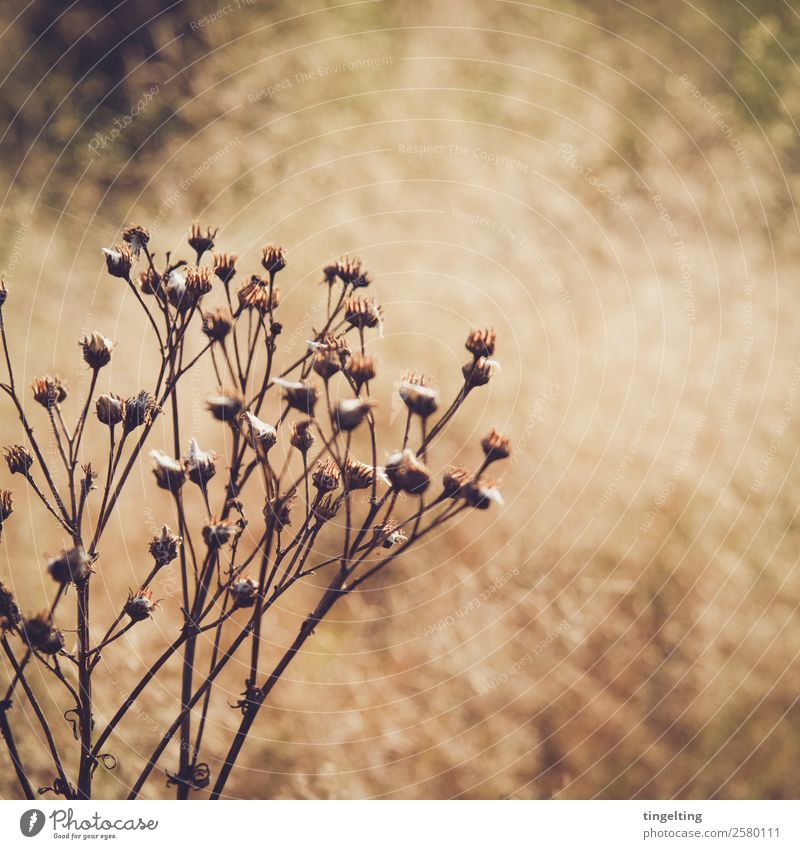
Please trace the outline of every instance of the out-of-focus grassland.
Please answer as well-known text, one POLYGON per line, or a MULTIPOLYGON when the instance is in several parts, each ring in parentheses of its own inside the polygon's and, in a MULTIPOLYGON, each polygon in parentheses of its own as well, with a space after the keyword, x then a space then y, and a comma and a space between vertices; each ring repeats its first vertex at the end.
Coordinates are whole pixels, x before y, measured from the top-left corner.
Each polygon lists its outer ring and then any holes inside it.
MULTIPOLYGON (((285 356, 304 343, 322 296, 319 268, 347 251, 363 255, 387 314, 385 339, 376 345, 384 401, 378 416, 390 428, 392 384, 404 367, 425 370, 448 398, 457 389, 465 333, 476 324, 497 327, 502 371, 485 393, 471 395, 460 421, 440 443, 435 465, 478 459, 478 439, 493 425, 516 441, 516 453, 502 475, 505 508, 469 518, 392 568, 377 584, 333 610, 260 717, 229 791, 238 797, 797 797, 798 663, 798 349, 797 70, 792 60, 800 23, 785 4, 616 4, 426 3, 268 4, 257 1, 197 30, 189 25, 214 7, 192 2, 150 25, 109 74, 129 74, 108 103, 96 73, 72 93, 70 54, 54 70, 34 47, 3 84, 5 108, 19 109, 3 159, 2 259, 11 296, 4 310, 24 384, 40 373, 58 370, 79 397, 88 382, 75 340, 95 327, 120 343, 100 388, 128 395, 152 382, 154 354, 132 298, 102 270, 99 252, 131 220, 151 226, 154 249, 180 251, 192 219, 221 226, 217 243, 255 270, 261 245, 274 239, 287 247, 283 311, 285 356), (105 150, 88 148, 155 83, 159 93, 105 150)), ((147 570, 146 547, 154 527, 174 518, 144 462, 102 547, 92 594, 116 606, 147 570)), ((16 512, 4 528, 0 572, 32 611, 54 592, 42 559, 65 542, 15 479, 16 512)), ((138 702, 114 747, 119 769, 98 776, 100 794, 119 796, 177 709, 178 661, 138 702)), ((164 587, 160 614, 105 652, 106 685, 96 684, 99 725, 178 626, 177 602, 164 587)), ((201 401, 216 388, 208 370, 184 388, 183 429, 223 455, 222 432, 207 422, 201 401)), ((217 692, 207 746, 224 753, 245 671, 235 666, 217 692)), ((288 605, 266 636, 276 656, 308 612, 302 597, 288 605)), ((24 15, 4 33, 3 76, 32 39, 24 15)), ((79 2, 75 21, 62 22, 66 44, 95 20, 79 2)), ((20 731, 21 752, 32 763, 44 763, 35 736, 20 731)), ((92 422, 91 459, 103 469, 104 433, 92 422)), ((7 405, 2 418, 3 445, 19 437, 7 405)), ((10 770, 2 769, 0 794, 15 796, 10 770)), ((150 797, 164 794, 161 773, 146 788, 150 797)), ((151 444, 168 445, 166 431, 156 427, 151 444)), ((102 19, 87 37, 102 45, 102 19)), ((100 638, 112 607, 92 631, 100 638)))

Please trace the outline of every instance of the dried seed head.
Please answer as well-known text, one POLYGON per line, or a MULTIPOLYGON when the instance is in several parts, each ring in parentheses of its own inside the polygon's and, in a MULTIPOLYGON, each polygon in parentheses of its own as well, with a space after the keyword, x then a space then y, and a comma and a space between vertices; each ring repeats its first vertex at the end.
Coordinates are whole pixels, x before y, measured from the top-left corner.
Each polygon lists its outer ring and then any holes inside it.
POLYGON ((203 253, 213 248, 214 244, 214 239, 219 229, 208 227, 205 234, 202 233, 198 223, 194 222, 191 227, 190 237, 188 239, 188 244, 197 252, 198 262, 203 253))
POLYGON ((178 555, 178 549, 181 543, 181 538, 173 533, 167 525, 164 525, 159 535, 153 538, 149 546, 149 551, 155 562, 155 565, 160 568, 172 562, 178 555))
POLYGON ((213 396, 207 399, 206 403, 208 409, 216 420, 228 422, 234 427, 244 407, 244 399, 238 392, 222 390, 219 395, 213 396))
POLYGON ((34 461, 33 456, 29 450, 23 446, 19 445, 8 446, 4 449, 5 457, 7 463, 11 474, 18 474, 27 475, 34 461))
POLYGON ((436 411, 438 404, 438 392, 430 387, 428 378, 424 375, 418 375, 412 371, 402 373, 398 392, 400 397, 410 411, 425 419, 436 411))
POLYGON ((161 488, 177 494, 185 481, 185 475, 183 466, 176 460, 170 457, 161 451, 154 449, 149 452, 149 456, 155 461, 155 467, 153 471, 156 478, 157 485, 161 488))
POLYGON ((52 578, 58 583, 64 585, 71 583, 79 585, 85 582, 89 575, 91 559, 82 546, 79 545, 68 551, 64 551, 58 556, 50 559, 47 564, 47 569, 52 578))
POLYGON ((254 606, 257 597, 258 585, 252 578, 244 577, 234 582, 231 586, 229 591, 234 609, 247 608, 254 606))
POLYGON ((128 280, 132 263, 131 252, 126 246, 116 245, 114 249, 101 248, 105 258, 108 272, 112 276, 128 280))
POLYGON ((346 340, 327 335, 322 340, 309 343, 309 347, 316 352, 313 362, 314 371, 326 381, 344 367, 350 356, 350 352, 346 340))
POLYGON ((132 431, 142 425, 149 426, 161 411, 153 395, 143 389, 138 394, 127 399, 122 403, 122 412, 123 426, 126 433, 132 431))
POLYGON ((431 478, 431 473, 427 468, 411 450, 407 448, 395 453, 388 458, 385 468, 386 475, 394 489, 398 491, 404 491, 415 494, 421 494, 428 488, 431 478))
POLYGON ((150 618, 158 603, 152 601, 152 593, 146 589, 141 589, 134 593, 130 593, 124 608, 124 612, 128 615, 133 622, 140 622, 150 618))
POLYGON ((241 429, 245 437, 260 459, 264 459, 269 451, 277 441, 277 432, 274 426, 263 421, 248 411, 240 417, 241 429))
POLYGON ((190 305, 196 305, 204 295, 211 291, 212 287, 208 268, 203 266, 187 267, 185 271, 185 283, 186 289, 184 299, 188 301, 190 305))
POLYGON ((3 523, 8 519, 13 512, 13 495, 11 491, 7 490, 0 490, 0 536, 2 533, 3 523))
POLYGON ((279 531, 291 524, 291 511, 294 505, 295 498, 294 494, 288 495, 284 494, 266 502, 264 513, 264 517, 267 522, 274 521, 277 530, 279 531))
POLYGON ((376 471, 374 467, 363 463, 352 458, 348 458, 345 464, 344 471, 344 476, 346 485, 349 490, 354 490, 363 489, 371 486, 376 476, 376 471))
POLYGON ((166 273, 164 287, 170 304, 177 310, 182 312, 186 310, 193 304, 187 293, 187 286, 186 273, 179 268, 173 268, 166 273))
POLYGON ((34 379, 31 385, 33 389, 34 399, 43 406, 48 408, 65 400, 67 396, 66 386, 58 376, 45 375, 44 377, 34 379))
POLYGON ((473 356, 475 360, 484 357, 492 357, 495 351, 496 333, 493 328, 485 328, 481 329, 473 329, 468 335, 465 345, 467 349, 473 356))
POLYGON ((112 351, 115 343, 98 332, 94 332, 89 335, 83 337, 79 344, 82 349, 83 357, 85 361, 91 368, 96 370, 103 367, 110 362, 112 351))
POLYGON ((464 376, 466 387, 470 389, 481 386, 486 385, 494 374, 496 370, 499 370, 499 364, 495 361, 482 357, 477 359, 464 365, 462 372, 464 376))
POLYGON ((302 381, 297 382, 288 380, 281 378, 275 378, 274 383, 282 387, 284 391, 283 397, 287 404, 291 407, 298 410, 308 416, 313 416, 314 409, 318 396, 317 388, 302 381))
POLYGON ((339 467, 334 460, 328 460, 323 463, 318 460, 317 467, 312 476, 312 483, 321 495, 333 491, 338 487, 341 475, 339 467))
POLYGON ((216 455, 212 452, 205 452, 200 449, 196 439, 192 438, 190 442, 189 450, 183 459, 185 472, 190 481, 200 487, 205 487, 214 475, 216 471, 215 462, 216 455))
POLYGON ((275 244, 269 244, 262 249, 262 266, 272 275, 273 275, 285 268, 287 263, 284 248, 275 244))
POLYGON ((478 509, 488 509, 492 503, 503 505, 503 499, 494 481, 488 482, 479 479, 476 481, 471 481, 464 487, 464 493, 467 503, 471 506, 478 509))
POLYGON ((488 464, 497 460, 505 459, 509 457, 511 452, 511 444, 509 439, 498 434, 493 428, 487 436, 482 439, 481 445, 488 464))
POLYGON ((24 621, 22 628, 22 637, 31 648, 48 655, 54 655, 64 648, 64 640, 61 632, 53 626, 49 613, 43 612, 34 617, 29 618, 24 621))
POLYGON ((21 623, 21 615, 12 592, 0 582, 0 633, 14 629, 21 623))
POLYGON ((5 285, 4 279, 0 276, 0 310, 1 310, 8 297, 8 291, 5 285))
POLYGON ((364 384, 374 379, 376 375, 375 363, 372 357, 357 351, 349 360, 344 369, 345 374, 352 380, 355 385, 358 392, 360 392, 364 384))
POLYGON ((234 276, 236 272, 235 263, 236 265, 237 255, 230 255, 226 253, 222 253, 213 255, 214 274, 223 282, 227 284, 234 276))
POLYGON ((338 513, 341 503, 338 497, 328 494, 321 498, 314 509, 314 515, 320 523, 324 523, 333 519, 338 513))
POLYGON ((325 281, 328 285, 332 285, 337 278, 346 286, 350 285, 354 288, 359 288, 368 286, 371 282, 370 275, 363 267, 361 258, 355 257, 344 257, 344 258, 331 264, 323 269, 323 273, 325 277, 325 281))
POLYGON ((339 431, 351 431, 360 425, 369 414, 372 408, 376 406, 377 402, 372 399, 364 399, 356 398, 354 399, 344 399, 338 402, 333 412, 333 419, 335 427, 339 431))
POLYGON ((138 258, 142 249, 148 244, 150 236, 148 231, 143 227, 139 225, 131 225, 123 231, 122 236, 123 240, 130 246, 130 250, 133 256, 138 258))
POLYGON ((299 451, 304 454, 311 448, 315 440, 315 437, 311 430, 313 423, 312 419, 307 419, 292 423, 290 429, 290 444, 299 451))
POLYGON ((443 484, 444 494, 448 497, 454 499, 460 498, 464 493, 464 488, 471 476, 468 470, 462 466, 455 467, 451 466, 443 475, 443 484))
POLYGON ((241 534, 243 527, 241 520, 220 520, 213 518, 210 522, 202 528, 202 534, 206 544, 209 549, 217 549, 233 541, 241 534))
POLYGON ((150 295, 154 295, 160 292, 162 281, 158 273, 154 271, 152 267, 148 267, 147 269, 139 273, 140 290, 145 294, 150 295))
POLYGON ((109 426, 114 426, 122 421, 125 402, 117 396, 112 394, 103 394, 97 398, 95 404, 97 417, 100 422, 109 426))
POLYGON ((279 292, 276 286, 271 287, 269 281, 253 274, 248 281, 242 285, 238 292, 239 305, 244 309, 254 309, 263 315, 276 309, 279 303, 279 292))
POLYGON ((204 334, 210 339, 217 342, 222 342, 231 331, 233 324, 233 320, 229 309, 219 307, 211 311, 203 313, 202 320, 202 329, 204 334))
POLYGON ((383 310, 374 298, 370 298, 350 297, 345 303, 345 319, 352 327, 361 328, 373 328, 382 324, 383 318, 383 310))
POLYGON ((397 530, 397 523, 393 520, 389 520, 373 528, 374 537, 385 549, 389 549, 396 545, 401 544, 407 541, 407 535, 401 530, 397 530))

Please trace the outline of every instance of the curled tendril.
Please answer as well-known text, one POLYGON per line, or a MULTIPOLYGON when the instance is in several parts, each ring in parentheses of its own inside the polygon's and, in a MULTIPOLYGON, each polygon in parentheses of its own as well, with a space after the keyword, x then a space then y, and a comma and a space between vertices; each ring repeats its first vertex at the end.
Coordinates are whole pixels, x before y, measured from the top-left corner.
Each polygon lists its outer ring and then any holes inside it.
POLYGON ((79 712, 77 708, 71 708, 67 710, 63 714, 65 720, 71 725, 72 732, 75 740, 79 739, 78 731, 80 718, 79 717, 79 712))
POLYGON ((243 698, 232 704, 229 704, 231 708, 241 710, 242 714, 246 715, 251 711, 258 708, 260 704, 262 696, 261 689, 245 681, 246 687, 242 694, 243 698))
POLYGON ((56 795, 64 796, 66 798, 73 798, 76 794, 75 787, 70 784, 65 783, 60 777, 56 777, 52 786, 40 787, 37 791, 39 795, 44 795, 48 793, 52 793, 56 795))
POLYGON ((211 772, 207 763, 202 762, 189 766, 186 772, 182 774, 179 773, 175 774, 167 773, 167 786, 186 786, 191 790, 199 790, 207 787, 210 782, 211 772))
POLYGON ((92 768, 92 774, 96 769, 97 765, 101 764, 106 770, 110 771, 116 769, 118 763, 115 757, 109 753, 102 753, 94 758, 94 762, 92 768))

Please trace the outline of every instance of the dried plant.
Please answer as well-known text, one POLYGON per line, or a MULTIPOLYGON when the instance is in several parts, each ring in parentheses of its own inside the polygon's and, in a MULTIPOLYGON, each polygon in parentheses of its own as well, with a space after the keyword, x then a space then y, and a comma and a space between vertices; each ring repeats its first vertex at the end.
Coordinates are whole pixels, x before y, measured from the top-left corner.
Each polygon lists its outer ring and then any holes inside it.
MULTIPOLYGON (((71 542, 45 565, 56 591, 43 613, 23 617, 12 593, 0 583, 0 642, 13 672, 0 708, 0 729, 23 794, 33 799, 33 786, 14 739, 12 703, 16 690, 23 690, 46 741, 55 775, 46 789, 70 799, 91 798, 96 767, 115 768, 114 741, 122 718, 173 656, 182 657, 180 705, 131 788, 129 798, 136 798, 172 740, 179 742, 179 761, 166 776, 180 798, 206 787, 219 798, 263 704, 291 661, 332 607, 434 531, 467 510, 484 509, 501 500, 495 483, 487 478, 489 466, 509 455, 509 441, 493 431, 482 441, 483 460, 475 471, 447 467, 437 484, 432 467, 432 446, 474 388, 487 384, 496 370, 492 330, 472 330, 465 344, 472 357, 464 367, 453 401, 440 413, 439 395, 425 376, 403 373, 398 394, 405 407, 405 432, 399 445, 383 445, 376 426, 376 364, 365 348, 367 334, 381 331, 385 314, 375 299, 355 293, 373 282, 359 259, 348 258, 323 269, 328 305, 324 325, 293 363, 276 363, 280 296, 276 279, 288 263, 283 248, 270 244, 262 250, 265 275, 251 274, 236 288, 236 257, 224 252, 201 264, 215 244, 218 230, 192 225, 189 241, 195 264, 170 259, 157 269, 147 229, 133 225, 122 232, 122 244, 103 250, 108 273, 126 283, 146 315, 160 364, 153 384, 130 395, 96 394, 98 374, 115 356, 115 343, 96 331, 80 341, 91 384, 72 427, 61 410, 68 389, 57 375, 34 380, 32 391, 63 470, 50 465, 16 383, 3 319, 11 307, 4 285, 0 291, 0 319, 8 382, 0 383, 22 424, 22 443, 4 450, 10 474, 21 477, 71 542), (139 585, 111 611, 90 602, 90 586, 105 567, 98 548, 160 415, 170 424, 172 445, 151 447, 155 485, 171 494, 178 532, 165 525, 149 544, 150 566, 139 585), (156 574, 175 560, 179 569, 181 606, 173 640, 138 680, 127 682, 117 711, 103 727, 94 721, 93 694, 109 684, 110 672, 103 662, 104 650, 134 628, 145 628, 158 607, 150 588, 156 574), (238 652, 250 667, 240 699, 233 707, 241 716, 227 752, 214 753, 222 766, 216 776, 202 759, 206 719, 220 673, 238 652), (208 356, 219 384, 206 403, 228 444, 211 451, 180 433, 180 386, 185 374, 208 356), (317 601, 278 663, 264 668, 264 621, 278 600, 313 574, 323 578, 317 601), (76 749, 62 757, 55 734, 29 681, 29 665, 36 663, 57 679, 64 717, 75 727, 76 749), (92 411, 105 434, 105 456, 87 458, 84 438, 92 411), (198 638, 206 634, 211 648, 205 664, 199 661, 198 638), (204 300, 215 288, 222 306, 204 309, 204 300), (72 652, 58 624, 77 633, 72 652), (90 621, 103 639, 91 640, 90 621), (261 504, 253 516, 244 505, 261 504)), ((0 529, 13 513, 13 493, 0 491, 0 529)))

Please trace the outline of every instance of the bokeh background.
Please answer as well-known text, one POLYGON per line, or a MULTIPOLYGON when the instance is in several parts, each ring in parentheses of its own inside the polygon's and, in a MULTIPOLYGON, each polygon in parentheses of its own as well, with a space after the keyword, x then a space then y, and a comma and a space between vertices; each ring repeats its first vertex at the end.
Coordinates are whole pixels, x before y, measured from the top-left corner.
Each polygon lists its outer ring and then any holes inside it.
MULTIPOLYGON (((220 227, 217 243, 254 270, 267 240, 283 243, 291 261, 282 278, 284 323, 302 331, 278 350, 288 357, 312 324, 322 265, 345 252, 362 255, 387 314, 385 339, 375 347, 385 394, 378 421, 393 432, 392 386, 403 367, 427 371, 447 398, 458 386, 465 333, 478 324, 497 328, 502 371, 483 394, 474 394, 438 449, 436 464, 479 459, 478 440, 492 425, 512 438, 516 449, 501 478, 505 507, 458 522, 449 533, 400 561, 370 589, 335 607, 264 709, 227 791, 250 798, 797 798, 798 778, 798 441, 800 412, 798 150, 800 14, 785 0, 677 2, 423 2, 221 1, 78 0, 59 12, 42 0, 9 0, 0 41, 0 106, 2 117, 0 261, 10 296, 4 311, 21 382, 55 370, 69 382, 74 406, 88 383, 76 339, 96 328, 120 343, 100 387, 127 395, 152 382, 153 351, 131 295, 105 274, 100 254, 132 220, 150 227, 155 252, 190 256, 184 241, 192 220, 220 227)), ((155 526, 175 520, 144 462, 101 549, 94 595, 113 609, 149 567, 145 549, 155 526)), ((22 487, 2 476, 18 505, 1 538, 0 578, 13 586, 25 611, 41 610, 54 591, 42 565, 65 541, 22 487)), ((120 767, 97 775, 99 795, 120 796, 176 709, 178 658, 161 682, 147 690, 112 748, 120 767)), ((177 601, 163 588, 160 614, 105 652, 106 686, 96 686, 100 723, 178 626, 177 601)), ((224 704, 239 697, 243 672, 234 667, 217 692, 209 735, 211 771, 239 716, 224 704)), ((220 436, 201 408, 215 381, 201 369, 184 396, 184 429, 215 449, 220 436)), ((14 721, 23 756, 51 781, 24 699, 14 721)), ((289 642, 307 608, 285 608, 267 637, 275 656, 289 642)), ((103 431, 93 421, 85 455, 103 467, 103 431)), ((20 438, 9 404, 0 418, 3 444, 20 438)), ((0 768, 0 796, 16 797, 12 771, 0 768)), ((164 774, 156 772, 145 795, 164 796, 164 774)), ((44 702, 56 695, 49 680, 34 679, 44 702)), ((72 732, 50 707, 65 748, 72 732)))

